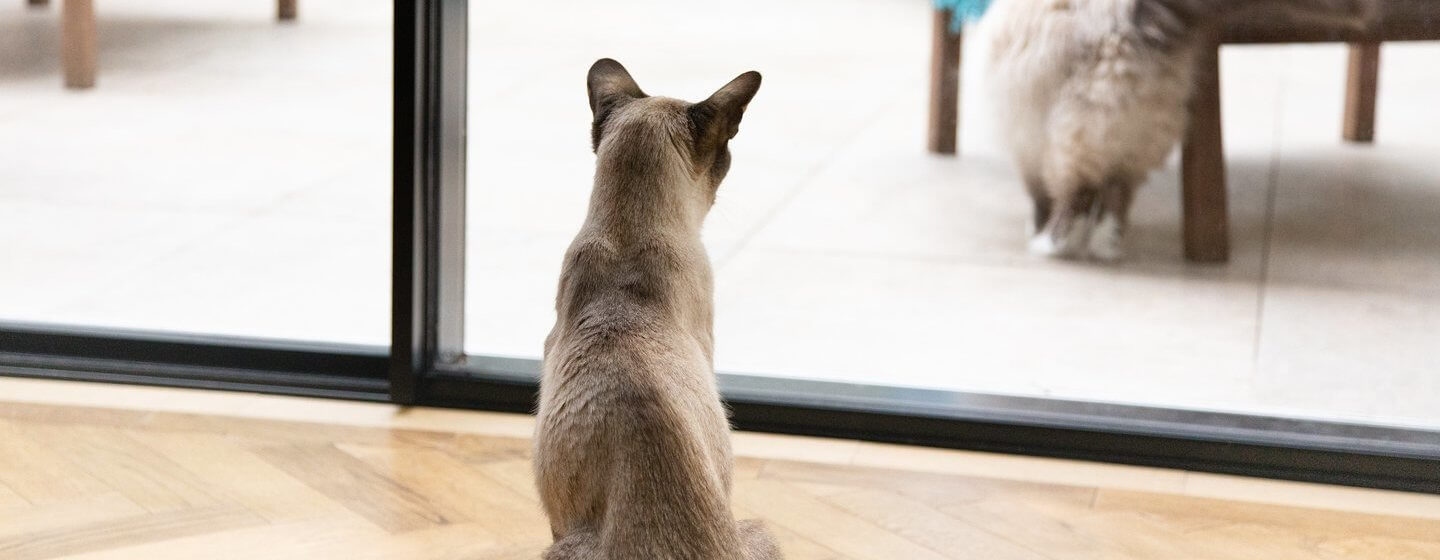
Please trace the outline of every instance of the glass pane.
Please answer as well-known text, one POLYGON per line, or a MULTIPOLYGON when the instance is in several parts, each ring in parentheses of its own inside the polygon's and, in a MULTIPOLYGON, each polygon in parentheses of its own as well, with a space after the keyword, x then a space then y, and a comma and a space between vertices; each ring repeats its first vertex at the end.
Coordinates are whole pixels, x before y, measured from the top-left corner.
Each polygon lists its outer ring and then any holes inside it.
POLYGON ((276 0, 233 2, 110 0, 94 2, 94 29, 62 30, 62 4, 81 6, 92 3, 55 0, 47 6, 12 1, 0 7, 0 272, 0 319, 258 337, 388 344, 392 3, 381 0, 301 0, 296 18, 278 21, 276 0), (79 50, 94 40, 94 65, 65 63, 62 41, 79 50), (65 87, 67 74, 77 86, 93 75, 93 87, 65 87))
MULTIPOLYGON (((717 369, 726 372, 857 383, 1440 428, 1440 169, 1432 161, 1440 143, 1440 108, 1432 101, 1440 84, 1440 44, 1401 42, 1384 44, 1375 143, 1342 140, 1348 48, 1336 42, 1225 46, 1220 57, 1222 114, 1231 251, 1226 264, 1188 263, 1183 252, 1179 140, 1188 90, 1178 75, 1156 69, 1136 82, 1180 93, 1145 115, 1126 87, 1094 82, 1094 96, 1121 109, 1080 104, 1067 109, 1077 135, 1122 121, 1173 129, 1135 195, 1117 262, 1039 257, 1027 232, 1034 206, 1005 135, 1051 107, 1001 113, 1001 72, 986 70, 990 61, 1024 71, 989 45, 1002 39, 971 26, 965 31, 959 157, 926 151, 934 13, 928 2, 742 1, 702 7, 643 0, 605 3, 472 3, 467 352, 535 358, 554 320, 553 301, 562 255, 585 216, 594 166, 584 77, 597 57, 618 58, 647 93, 698 101, 741 72, 759 69, 765 79, 731 145, 733 164, 703 231, 715 273, 717 369)), ((1086 184, 1064 195, 1082 220, 1112 212, 1097 199, 1105 184, 1086 184)), ((1106 227, 1095 218, 1090 253, 1102 257, 1106 227)), ((1418 18, 1396 23, 1408 33, 1440 33, 1418 18)), ((1286 40, 1303 27, 1279 22, 1275 38, 1286 40)), ((1065 75, 1058 65, 1033 71, 1065 75)))

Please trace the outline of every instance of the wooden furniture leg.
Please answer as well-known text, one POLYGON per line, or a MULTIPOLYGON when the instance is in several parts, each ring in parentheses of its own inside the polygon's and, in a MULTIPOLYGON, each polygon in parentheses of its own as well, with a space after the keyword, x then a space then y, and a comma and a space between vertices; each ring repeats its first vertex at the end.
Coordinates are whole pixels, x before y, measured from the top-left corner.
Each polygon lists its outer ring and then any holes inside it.
POLYGON ((93 87, 96 79, 98 41, 92 0, 64 0, 62 7, 62 28, 61 32, 63 57, 64 81, 66 87, 80 89, 93 87))
POLYGON ((961 52, 961 34, 950 30, 952 11, 947 9, 935 9, 933 25, 928 133, 928 148, 931 152, 943 154, 956 154, 960 95, 959 87, 961 52))
POLYGON ((296 20, 298 11, 298 0, 277 0, 277 19, 283 21, 296 20))
POLYGON ((1350 43, 1343 132, 1343 138, 1349 142, 1373 143, 1374 135, 1380 51, 1380 42, 1350 43))
POLYGON ((1201 46, 1193 92, 1189 107, 1190 120, 1182 151, 1182 172, 1184 251, 1187 259, 1196 262, 1226 262, 1229 254, 1226 172, 1223 151, 1219 81, 1219 42, 1211 42, 1201 46))

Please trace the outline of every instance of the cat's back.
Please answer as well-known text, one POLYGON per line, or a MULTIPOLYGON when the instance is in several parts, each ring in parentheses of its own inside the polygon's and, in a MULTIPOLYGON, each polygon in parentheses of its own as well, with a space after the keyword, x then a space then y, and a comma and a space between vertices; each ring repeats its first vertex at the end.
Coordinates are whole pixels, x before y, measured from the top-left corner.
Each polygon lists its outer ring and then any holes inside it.
MULTIPOLYGON (((648 557, 634 547, 654 547, 658 550, 735 550, 735 531, 726 496, 730 485, 728 427, 706 358, 696 342, 666 325, 648 306, 625 294, 599 298, 591 307, 595 319, 578 321, 568 332, 557 335, 545 362, 536 438, 536 472, 543 499, 551 518, 569 524, 562 533, 585 526, 599 534, 606 550, 631 552, 606 557, 648 557)), ((721 558, 709 554, 680 557, 721 558)))

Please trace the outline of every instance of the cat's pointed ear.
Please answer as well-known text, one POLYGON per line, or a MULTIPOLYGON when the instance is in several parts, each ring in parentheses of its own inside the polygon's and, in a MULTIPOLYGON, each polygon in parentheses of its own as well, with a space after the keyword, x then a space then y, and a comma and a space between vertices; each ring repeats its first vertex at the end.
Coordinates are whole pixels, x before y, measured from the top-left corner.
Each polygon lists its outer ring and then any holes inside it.
POLYGON ((635 99, 647 97, 624 67, 613 59, 605 58, 597 61, 590 68, 587 78, 587 88, 590 107, 598 123, 606 109, 613 108, 616 104, 635 99))
POLYGON ((738 132, 739 124, 746 108, 757 92, 761 84, 761 76, 759 72, 751 71, 742 74, 718 90, 707 99, 690 107, 690 116, 695 128, 705 136, 717 136, 721 142, 734 137, 738 132))

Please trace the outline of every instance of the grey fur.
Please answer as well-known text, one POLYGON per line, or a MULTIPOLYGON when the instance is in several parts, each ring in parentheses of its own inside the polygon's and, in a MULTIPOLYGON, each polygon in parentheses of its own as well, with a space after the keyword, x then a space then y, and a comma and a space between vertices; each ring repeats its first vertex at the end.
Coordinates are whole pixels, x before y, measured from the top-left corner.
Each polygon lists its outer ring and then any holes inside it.
POLYGON ((759 73, 745 73, 699 104, 645 95, 621 64, 605 58, 591 67, 587 82, 594 121, 591 132, 598 161, 588 215, 565 257, 556 300, 557 322, 546 341, 535 442, 535 480, 556 541, 545 553, 546 560, 779 560, 779 549, 758 522, 736 522, 731 511, 732 457, 727 416, 720 401, 713 372, 712 275, 699 231, 729 164, 728 141, 735 135, 744 109, 761 84, 759 73))

